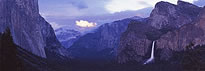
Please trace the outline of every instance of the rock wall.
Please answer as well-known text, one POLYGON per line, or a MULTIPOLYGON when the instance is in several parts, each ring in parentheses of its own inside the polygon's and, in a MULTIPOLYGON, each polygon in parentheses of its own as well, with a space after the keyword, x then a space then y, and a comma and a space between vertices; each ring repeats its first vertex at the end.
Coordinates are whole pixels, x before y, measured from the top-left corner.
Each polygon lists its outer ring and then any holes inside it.
POLYGON ((46 56, 44 48, 47 47, 51 47, 60 48, 61 45, 60 44, 56 38, 53 30, 51 26, 40 16, 38 6, 38 0, 0 0, 0 32, 3 32, 7 27, 11 29, 13 39, 14 39, 15 44, 33 53, 34 54, 45 58, 46 56))
POLYGON ((184 25, 184 24, 188 24, 192 22, 198 15, 201 9, 201 8, 189 3, 185 2, 179 0, 177 4, 177 5, 172 4, 167 2, 162 2, 164 1, 158 2, 155 6, 155 7, 152 12, 149 18, 149 23, 154 27, 158 29, 169 28, 178 28, 184 25))
POLYGON ((171 55, 173 54, 166 51, 184 51, 186 50, 188 46, 193 45, 192 47, 199 45, 205 45, 205 29, 204 31, 205 27, 204 28, 205 24, 205 16, 204 18, 205 14, 205 6, 202 11, 201 11, 199 16, 198 17, 195 22, 192 23, 194 24, 189 24, 185 25, 179 29, 174 31, 169 32, 161 37, 158 41, 157 39, 157 49, 162 49, 161 58, 162 56, 161 60, 162 59, 168 60, 170 56, 171 55), (165 55, 166 54, 168 55, 165 55))
MULTIPOLYGON (((157 51, 162 50, 161 52, 157 53, 157 56, 160 56, 162 60, 166 60, 170 58, 172 54, 173 51, 180 51, 182 50, 195 39, 197 40, 194 41, 198 44, 200 42, 204 40, 201 38, 196 39, 197 37, 203 37, 204 34, 202 28, 200 28, 196 26, 193 26, 196 24, 192 22, 195 22, 198 18, 200 14, 201 16, 200 12, 204 13, 200 11, 203 9, 192 4, 185 2, 179 0, 177 5, 172 4, 167 2, 163 2, 163 1, 157 3, 150 16, 150 17, 147 18, 145 22, 138 22, 130 23, 128 29, 122 35, 120 41, 120 45, 118 51, 118 62, 121 63, 125 63, 133 61, 140 62, 142 62, 150 56, 151 49, 151 45, 150 47, 152 41, 157 40, 156 43, 157 51)), ((202 23, 204 22, 201 19, 202 23)), ((203 26, 202 24, 200 27, 203 26)))

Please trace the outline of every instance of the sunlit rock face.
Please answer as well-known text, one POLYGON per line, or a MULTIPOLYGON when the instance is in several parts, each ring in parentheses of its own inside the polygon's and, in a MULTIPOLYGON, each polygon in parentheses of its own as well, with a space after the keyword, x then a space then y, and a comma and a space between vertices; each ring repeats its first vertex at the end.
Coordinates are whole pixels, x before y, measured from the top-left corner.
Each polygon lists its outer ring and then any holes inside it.
POLYGON ((21 47, 31 52, 36 55, 43 57, 47 57, 46 56, 44 48, 47 47, 56 47, 56 48, 61 46, 57 39, 56 38, 53 30, 51 26, 40 16, 38 6, 38 0, 0 0, 0 18, 1 16, 0 23, 0 32, 2 32, 8 27, 11 29, 12 35, 15 43, 21 47))
MULTIPOLYGON (((197 37, 202 37, 203 35, 203 30, 200 28, 194 27, 194 23, 193 22, 197 20, 198 16, 201 15, 200 12, 202 8, 196 6, 192 4, 185 2, 179 0, 177 5, 172 4, 167 2, 158 2, 152 12, 150 16, 150 17, 147 18, 145 22, 140 22, 130 23, 128 28, 123 34, 120 39, 120 44, 117 55, 118 61, 120 63, 125 63, 133 61, 140 62, 145 61, 149 55, 151 51, 151 41, 157 40, 156 42, 157 56, 161 57, 162 60, 167 60, 171 57, 172 53, 172 51, 180 51, 184 49, 183 47, 187 46, 190 42, 191 41, 197 37), (161 52, 158 53, 159 49, 161 52)), ((197 43, 203 41, 203 39, 201 40, 199 40, 199 38, 195 40, 197 43)))

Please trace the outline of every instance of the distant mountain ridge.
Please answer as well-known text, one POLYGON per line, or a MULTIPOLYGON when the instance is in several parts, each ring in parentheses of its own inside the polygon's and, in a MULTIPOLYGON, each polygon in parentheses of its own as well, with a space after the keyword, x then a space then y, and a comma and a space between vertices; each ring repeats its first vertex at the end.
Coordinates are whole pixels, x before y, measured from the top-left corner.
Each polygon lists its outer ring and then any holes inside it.
POLYGON ((71 54, 73 57, 82 59, 87 58, 91 58, 107 59, 114 58, 115 55, 116 57, 116 49, 118 46, 121 33, 122 33, 126 30, 128 25, 130 21, 139 20, 142 18, 138 17, 131 17, 133 18, 129 18, 117 21, 110 23, 105 24, 101 26, 93 32, 86 34, 82 36, 75 42, 74 41, 73 45, 67 50, 72 53, 71 54))
POLYGON ((62 46, 66 47, 64 48, 69 48, 82 34, 80 32, 73 30, 65 28, 58 28, 60 29, 56 29, 55 32, 56 35, 59 41, 61 42, 62 46))

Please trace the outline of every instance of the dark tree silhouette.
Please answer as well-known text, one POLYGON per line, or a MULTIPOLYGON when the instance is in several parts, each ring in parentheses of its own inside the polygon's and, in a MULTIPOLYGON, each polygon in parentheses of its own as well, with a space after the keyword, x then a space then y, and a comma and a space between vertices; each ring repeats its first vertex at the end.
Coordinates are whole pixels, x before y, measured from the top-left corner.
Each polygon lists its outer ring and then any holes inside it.
POLYGON ((21 68, 21 63, 19 58, 18 60, 17 53, 17 47, 13 42, 13 40, 9 29, 7 29, 5 33, 1 34, 0 35, 0 71, 22 71, 21 68))
POLYGON ((205 69, 205 46, 196 46, 195 48, 193 43, 189 43, 191 44, 186 47, 186 51, 184 53, 183 57, 183 61, 182 62, 184 71, 204 71, 205 69))

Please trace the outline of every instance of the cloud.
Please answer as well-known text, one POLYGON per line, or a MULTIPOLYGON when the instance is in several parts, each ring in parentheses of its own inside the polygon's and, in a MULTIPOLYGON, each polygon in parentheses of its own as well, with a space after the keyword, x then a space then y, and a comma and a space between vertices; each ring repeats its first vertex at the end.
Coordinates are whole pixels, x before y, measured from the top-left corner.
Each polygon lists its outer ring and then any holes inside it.
MULTIPOLYGON (((160 1, 167 1, 176 4, 178 0, 59 0, 39 0, 40 10, 40 12, 44 14, 44 16, 51 16, 55 17, 64 16, 72 18, 75 18, 81 16, 89 16, 100 15, 109 13, 113 13, 118 12, 130 10, 137 10, 149 7, 154 7, 155 4, 160 1)), ((198 0, 182 0, 185 1, 192 3, 198 0)), ((204 4, 201 2, 204 2, 205 0, 199 0, 201 1, 196 4, 204 4)))
POLYGON ((50 6, 63 5, 70 4, 80 9, 87 8, 88 8, 88 6, 85 2, 84 0, 76 0, 78 1, 74 0, 59 0, 61 1, 57 0, 39 0, 39 5, 44 6, 42 7, 46 6, 50 6))
MULTIPOLYGON (((44 18, 46 18, 47 21, 51 23, 55 30, 55 28, 64 27, 62 28, 66 27, 70 29, 76 29, 74 30, 83 29, 80 31, 84 30, 88 30, 88 28, 84 29, 86 27, 78 27, 80 26, 76 25, 76 21, 77 21, 79 22, 80 20, 87 21, 88 23, 92 22, 90 23, 96 23, 97 25, 91 28, 94 28, 98 27, 103 24, 112 22, 114 21, 123 19, 128 18, 135 16, 138 16, 145 17, 149 16, 150 13, 153 8, 151 7, 149 8, 147 8, 135 11, 128 11, 118 12, 111 14, 107 13, 107 14, 98 15, 92 16, 93 15, 89 16, 80 16, 75 18, 65 17, 59 16, 61 17, 44 17, 44 14, 42 14, 44 18)), ((88 27, 90 28, 92 27, 88 27)))
MULTIPOLYGON (((75 29, 83 31, 90 29, 92 29, 90 28, 84 28, 87 27, 93 26, 92 28, 95 28, 105 23, 109 23, 113 21, 120 20, 125 18, 134 17, 132 16, 148 17, 155 4, 162 0, 39 0, 39 3, 40 13, 47 21, 51 23, 52 27, 54 27, 54 29, 64 26, 68 27, 70 29, 75 29), (77 24, 78 22, 78 26, 77 24)), ((198 0, 200 1, 192 0, 183 0, 191 3, 195 2, 194 3, 199 5, 203 5, 205 4, 204 2, 205 0, 198 0)), ((164 0, 162 1, 167 1, 176 4, 178 0, 164 0)))
MULTIPOLYGON (((107 10, 111 13, 119 12, 129 10, 137 10, 149 7, 154 7, 155 4, 160 1, 166 1, 174 4, 178 4, 177 3, 178 0, 112 0, 108 2, 106 6, 105 4, 106 11, 107 10)), ((192 3, 195 1, 198 1, 196 0, 182 0, 184 1, 192 3)))
POLYGON ((101 14, 108 13, 104 8, 104 6, 107 1, 108 0, 59 0, 61 1, 57 0, 39 0, 40 11, 42 14, 43 12, 45 16, 51 16, 55 17, 64 16, 68 17, 73 18, 80 16, 97 15, 101 14))
POLYGON ((82 20, 78 21, 76 21, 76 25, 82 27, 89 27, 87 28, 91 27, 94 27, 98 24, 95 23, 82 20))
POLYGON ((54 16, 52 17, 57 17, 62 16, 60 17, 64 16, 71 17, 81 16, 85 13, 80 11, 82 9, 80 9, 72 4, 66 4, 58 5, 60 4, 56 4, 48 7, 40 7, 40 13, 44 15, 45 17, 54 16))
POLYGON ((195 4, 202 7, 203 6, 205 6, 205 0, 197 0, 199 1, 194 1, 194 5, 195 4))

